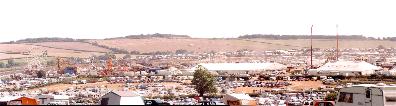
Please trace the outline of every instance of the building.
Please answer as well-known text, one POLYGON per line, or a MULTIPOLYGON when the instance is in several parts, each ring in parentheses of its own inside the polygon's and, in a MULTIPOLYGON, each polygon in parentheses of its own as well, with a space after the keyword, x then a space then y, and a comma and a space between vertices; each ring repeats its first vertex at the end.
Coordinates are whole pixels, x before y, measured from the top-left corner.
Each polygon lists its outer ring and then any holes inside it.
POLYGON ((235 105, 239 106, 244 105, 248 105, 253 106, 251 105, 256 105, 256 100, 250 97, 249 95, 245 94, 237 94, 233 93, 235 94, 226 94, 223 98, 223 102, 227 104, 225 105, 229 105, 234 106, 232 105, 236 106, 235 105))
POLYGON ((35 100, 37 99, 27 97, 17 96, 4 96, 6 97, 1 97, 0 100, 0 105, 38 105, 37 101, 35 100))
POLYGON ((42 105, 48 105, 52 104, 65 105, 69 105, 70 103, 70 97, 66 95, 58 95, 46 94, 44 95, 38 95, 35 97, 38 101, 39 103, 37 104, 42 105))
POLYGON ((371 64, 364 61, 337 61, 335 62, 329 62, 320 67, 316 69, 312 69, 308 71, 308 74, 313 75, 341 75, 348 76, 365 75, 369 75, 373 74, 377 71, 383 70, 382 69, 382 68, 371 64))
POLYGON ((287 65, 286 67, 285 65, 273 62, 269 62, 267 63, 202 63, 190 69, 189 69, 190 71, 195 70, 198 66, 199 65, 201 65, 210 71, 216 72, 220 74, 220 73, 224 73, 226 72, 230 74, 233 73, 239 74, 246 73, 260 73, 268 71, 283 71, 287 69, 287 65))
POLYGON ((143 98, 138 93, 127 91, 112 91, 108 93, 101 97, 100 105, 145 105, 143 98))
POLYGON ((21 97, 15 100, 12 101, 18 101, 22 104, 20 105, 38 105, 37 100, 33 98, 25 97, 21 97))
POLYGON ((51 101, 52 100, 54 99, 52 95, 37 95, 35 98, 39 101, 39 105, 48 105, 51 101))

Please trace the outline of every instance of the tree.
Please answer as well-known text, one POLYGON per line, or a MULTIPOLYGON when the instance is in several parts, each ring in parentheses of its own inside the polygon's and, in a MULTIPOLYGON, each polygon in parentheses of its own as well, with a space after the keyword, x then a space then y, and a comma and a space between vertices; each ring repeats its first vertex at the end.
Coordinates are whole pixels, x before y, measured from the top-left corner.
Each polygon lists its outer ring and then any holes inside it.
POLYGON ((188 52, 188 51, 183 49, 179 49, 175 51, 175 54, 187 54, 188 52))
POLYGON ((5 63, 1 62, 0 63, 0 68, 5 68, 6 67, 5 63))
POLYGON ((52 66, 56 64, 55 60, 49 60, 48 62, 47 60, 47 65, 50 66, 52 66))
POLYGON ((380 49, 387 49, 382 45, 378 45, 377 48, 380 49))
POLYGON ((131 57, 131 55, 130 54, 126 54, 123 58, 124 59, 130 59, 131 57))
POLYGON ((215 79, 214 77, 207 69, 200 65, 198 65, 198 66, 194 73, 194 77, 192 81, 192 83, 194 86, 195 84, 194 89, 200 94, 198 95, 202 97, 205 93, 216 93, 217 91, 216 87, 215 86, 215 79))
POLYGON ((131 51, 130 54, 137 55, 141 54, 140 53, 139 51, 133 50, 135 51, 131 51))
POLYGON ((98 56, 98 59, 101 60, 106 60, 110 58, 115 59, 116 59, 116 55, 110 52, 106 53, 103 55, 98 56))
POLYGON ((46 77, 46 72, 45 72, 42 70, 41 70, 37 72, 37 76, 38 78, 42 78, 46 77))
POLYGON ((329 101, 333 101, 336 100, 337 96, 337 93, 330 93, 326 95, 325 100, 329 101))
POLYGON ((7 59, 7 68, 12 67, 16 65, 15 61, 13 59, 9 59, 8 61, 7 59))

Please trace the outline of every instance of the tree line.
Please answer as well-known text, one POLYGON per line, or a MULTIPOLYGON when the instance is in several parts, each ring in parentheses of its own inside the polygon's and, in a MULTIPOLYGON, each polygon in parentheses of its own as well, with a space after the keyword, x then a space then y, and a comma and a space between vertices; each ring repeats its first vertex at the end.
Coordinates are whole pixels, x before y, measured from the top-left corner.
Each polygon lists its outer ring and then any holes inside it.
POLYGON ((49 42, 82 42, 86 40, 82 39, 79 39, 67 38, 51 37, 44 37, 40 38, 28 38, 20 40, 15 41, 5 42, 2 44, 7 44, 22 43, 34 43, 49 42))
POLYGON ((385 40, 396 41, 396 37, 386 37, 382 38, 382 40, 385 40))
POLYGON ((134 35, 130 35, 123 37, 109 38, 107 38, 104 40, 117 39, 125 38, 130 39, 141 39, 156 38, 191 38, 190 36, 186 35, 180 35, 166 34, 162 34, 156 33, 154 34, 146 34, 134 35))
POLYGON ((7 63, 5 63, 1 61, 0 62, 0 68, 8 68, 16 66, 19 66, 21 64, 14 61, 16 60, 10 59, 9 60, 8 58, 7 63))

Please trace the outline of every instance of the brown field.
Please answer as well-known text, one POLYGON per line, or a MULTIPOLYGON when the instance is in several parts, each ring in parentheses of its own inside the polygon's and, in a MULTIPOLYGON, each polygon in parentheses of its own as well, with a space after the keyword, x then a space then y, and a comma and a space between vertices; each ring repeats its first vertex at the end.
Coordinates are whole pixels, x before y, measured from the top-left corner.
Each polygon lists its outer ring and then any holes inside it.
POLYGON ((57 91, 62 90, 62 91, 67 89, 71 87, 73 87, 71 88, 77 87, 81 88, 86 87, 100 86, 99 87, 102 85, 106 86, 111 89, 116 90, 122 90, 122 87, 119 87, 123 85, 124 84, 110 84, 107 82, 97 82, 95 83, 79 84, 57 84, 43 87, 26 90, 29 91, 36 91, 44 88, 45 89, 49 91, 57 91))
MULTIPOLYGON (((32 89, 27 90, 30 91, 36 91, 44 88, 49 91, 56 91, 65 90, 71 87, 73 88, 78 87, 76 88, 92 87, 99 86, 97 87, 103 86, 107 86, 108 89, 117 90, 123 90, 124 86, 124 84, 120 83, 112 84, 105 81, 106 82, 101 82, 82 84, 57 84, 43 87, 32 89)), ((319 81, 291 81, 289 82, 293 84, 287 88, 290 88, 296 90, 307 90, 311 88, 316 89, 319 87, 323 86, 323 84, 319 81)), ((270 90, 274 88, 255 87, 239 87, 235 89, 235 92, 240 93, 253 93, 253 90, 270 90)), ((181 84, 179 83, 159 83, 161 84, 165 86, 165 87, 178 86, 181 84)), ((139 83, 132 83, 132 85, 137 85, 141 83, 139 83)))
POLYGON ((103 48, 91 45, 92 44, 77 42, 44 42, 42 43, 33 43, 36 45, 50 46, 50 47, 66 49, 77 50, 91 51, 104 52, 109 52, 110 50, 103 48))
MULTIPOLYGON (((33 53, 40 53, 43 51, 47 51, 49 56, 71 57, 84 57, 82 58, 88 57, 92 55, 99 55, 104 53, 97 53, 100 52, 108 52, 109 50, 102 48, 90 45, 91 44, 76 42, 46 42, 44 43, 34 43, 33 45, 25 44, 0 44, 0 52, 24 52, 33 51, 33 53), (88 51, 98 51, 96 52, 86 52, 88 51), (49 46, 47 47, 43 47, 43 46, 49 46), (84 51, 79 51, 79 50, 83 50, 84 51), (39 45, 44 45, 42 46, 39 45)), ((9 54, 1 53, 0 55, 0 59, 15 58, 27 57, 31 57, 31 55, 13 54, 9 54)))

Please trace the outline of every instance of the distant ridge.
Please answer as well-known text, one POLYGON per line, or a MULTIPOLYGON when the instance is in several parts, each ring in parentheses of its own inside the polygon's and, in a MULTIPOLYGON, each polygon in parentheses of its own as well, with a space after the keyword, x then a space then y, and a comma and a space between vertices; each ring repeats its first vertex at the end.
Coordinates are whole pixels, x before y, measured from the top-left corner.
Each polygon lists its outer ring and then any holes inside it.
POLYGON ((149 34, 143 35, 145 34, 137 35, 130 35, 123 37, 110 38, 106 38, 105 40, 110 39, 120 39, 124 38, 131 39, 140 39, 155 38, 191 38, 190 36, 186 35, 182 35, 166 34, 162 34, 157 33, 153 34, 149 34))
MULTIPOLYGON (((270 39, 284 40, 293 39, 310 39, 310 35, 285 35, 265 34, 251 34, 247 35, 242 35, 236 38, 211 38, 214 39, 253 39, 257 38, 270 39)), ((25 43, 32 43, 51 42, 84 42, 88 40, 94 40, 92 39, 75 39, 71 38, 53 37, 43 37, 39 38, 28 38, 15 41, 3 42, 0 43, 4 44, 25 43)), ((103 40, 122 39, 140 39, 159 38, 166 38, 170 39, 177 38, 192 38, 191 36, 185 35, 165 34, 156 33, 154 34, 150 34, 130 35, 122 37, 106 38, 103 40)), ((396 37, 386 37, 380 38, 368 37, 361 35, 339 35, 340 40, 341 39, 358 40, 383 40, 396 41, 396 37)), ((336 35, 313 35, 312 38, 315 39, 336 39, 336 35)))
POLYGON ((28 38, 20 40, 7 42, 3 42, 3 44, 7 44, 22 43, 34 43, 49 42, 81 42, 85 40, 86 39, 77 39, 69 38, 53 37, 43 37, 39 38, 28 38))

